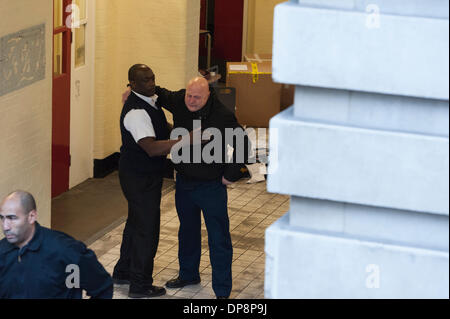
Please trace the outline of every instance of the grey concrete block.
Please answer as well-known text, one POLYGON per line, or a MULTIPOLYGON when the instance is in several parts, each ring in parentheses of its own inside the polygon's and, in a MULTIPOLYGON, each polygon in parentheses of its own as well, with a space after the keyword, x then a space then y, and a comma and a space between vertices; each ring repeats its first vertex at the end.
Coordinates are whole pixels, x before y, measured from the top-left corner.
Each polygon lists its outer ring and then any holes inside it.
POLYGON ((449 251, 449 220, 448 216, 368 206, 298 197, 292 197, 290 204, 289 225, 314 231, 325 232, 339 236, 347 236, 372 241, 377 241, 397 245, 401 245, 434 250, 449 251))
POLYGON ((425 212, 449 215, 449 138, 367 129, 302 121, 294 118, 292 107, 272 118, 271 123, 268 187, 269 192, 312 198, 420 212, 425 212))
POLYGON ((446 0, 429 0, 425 1, 421 0, 408 0, 408 5, 405 5, 405 0, 296 0, 296 3, 305 6, 319 7, 324 8, 343 9, 361 12, 374 12, 370 9, 375 5, 377 6, 380 14, 389 14, 438 18, 449 18, 449 2, 446 0))
POLYGON ((289 226, 288 217, 284 217, 268 228, 266 232, 266 265, 265 298, 449 298, 449 253, 445 252, 361 240, 349 237, 332 236, 318 232, 312 232, 299 228, 289 226))
POLYGON ((389 95, 320 88, 297 86, 295 100, 294 116, 303 120, 342 125, 411 133, 416 133, 428 135, 449 136, 449 101, 435 100, 389 95))
POLYGON ((273 62, 273 78, 277 82, 319 87, 418 97, 443 100, 449 100, 449 25, 448 20, 381 14, 379 28, 368 27, 368 14, 349 10, 321 9, 304 7, 290 3, 284 3, 276 7, 274 27, 273 62))

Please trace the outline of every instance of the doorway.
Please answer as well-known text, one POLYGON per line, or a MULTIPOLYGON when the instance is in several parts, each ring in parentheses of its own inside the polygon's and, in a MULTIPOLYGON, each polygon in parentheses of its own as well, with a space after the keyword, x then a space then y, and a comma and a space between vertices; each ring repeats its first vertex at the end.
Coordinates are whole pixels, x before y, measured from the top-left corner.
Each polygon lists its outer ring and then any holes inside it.
POLYGON ((53 0, 54 8, 53 81, 52 138, 52 198, 58 196, 93 176, 93 152, 92 148, 93 116, 94 55, 95 29, 94 31, 95 1, 91 0, 53 0))
MULTIPOLYGON (((220 81, 225 82, 226 74, 226 62, 237 61, 242 61, 242 56, 244 21, 244 10, 245 0, 201 0, 200 29, 209 31, 212 37, 211 48, 211 67, 218 67, 219 74, 223 75, 220 81)), ((206 38, 202 37, 200 40, 199 57, 199 69, 207 69, 207 52, 206 48, 207 44, 206 38)))

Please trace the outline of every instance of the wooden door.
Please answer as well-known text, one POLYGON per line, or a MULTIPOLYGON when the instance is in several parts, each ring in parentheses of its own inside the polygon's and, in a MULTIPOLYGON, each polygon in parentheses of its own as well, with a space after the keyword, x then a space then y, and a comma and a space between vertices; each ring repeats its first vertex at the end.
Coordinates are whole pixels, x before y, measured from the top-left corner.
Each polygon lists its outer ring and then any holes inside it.
POLYGON ((71 26, 68 18, 71 12, 66 12, 66 8, 71 4, 72 0, 54 0, 53 61, 53 89, 52 112, 52 197, 55 197, 68 190, 69 186, 70 146, 70 96, 71 78, 70 74, 71 68, 71 26))

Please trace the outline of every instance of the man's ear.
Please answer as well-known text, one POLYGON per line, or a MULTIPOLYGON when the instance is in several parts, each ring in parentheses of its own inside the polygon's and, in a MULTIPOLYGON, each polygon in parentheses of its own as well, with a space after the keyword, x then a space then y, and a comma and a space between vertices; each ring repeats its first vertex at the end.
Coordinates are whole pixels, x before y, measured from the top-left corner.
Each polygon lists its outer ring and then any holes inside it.
POLYGON ((30 224, 34 224, 37 220, 37 210, 33 210, 29 212, 28 217, 28 223, 30 224))

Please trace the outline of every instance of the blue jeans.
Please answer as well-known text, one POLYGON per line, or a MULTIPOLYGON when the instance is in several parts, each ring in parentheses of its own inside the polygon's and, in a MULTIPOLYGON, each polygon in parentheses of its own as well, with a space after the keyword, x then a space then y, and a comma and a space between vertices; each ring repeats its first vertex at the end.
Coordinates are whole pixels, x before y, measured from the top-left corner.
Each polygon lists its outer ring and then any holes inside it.
POLYGON ((176 184, 176 194, 175 198, 177 211, 180 222, 180 227, 178 236, 179 240, 179 250, 178 255, 179 259, 180 271, 179 275, 181 279, 191 281, 200 279, 199 269, 201 254, 201 212, 202 210, 208 234, 208 241, 210 253, 210 260, 212 268, 212 286, 216 296, 229 296, 232 288, 232 274, 231 270, 233 253, 232 244, 229 228, 229 221, 227 209, 227 190, 226 186, 222 184, 221 180, 207 181, 195 181, 187 180, 178 174, 176 184))

